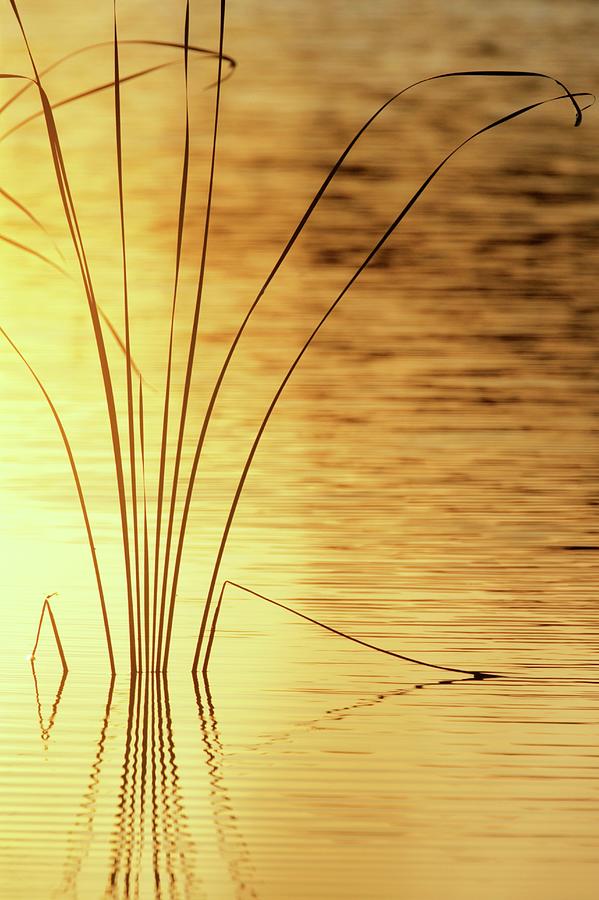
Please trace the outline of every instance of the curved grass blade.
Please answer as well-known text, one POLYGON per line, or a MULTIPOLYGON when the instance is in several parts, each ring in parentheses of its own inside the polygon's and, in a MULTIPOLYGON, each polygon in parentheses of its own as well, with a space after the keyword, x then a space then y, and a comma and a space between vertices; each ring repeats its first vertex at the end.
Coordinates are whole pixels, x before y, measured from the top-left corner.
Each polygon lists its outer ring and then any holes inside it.
POLYGON ((223 584, 212 624, 206 651, 206 663, 203 671, 207 672, 208 664, 215 635, 218 618, 222 604, 225 588, 229 585, 250 594, 317 626, 331 633, 367 648, 403 661, 439 670, 468 675, 478 680, 502 677, 498 674, 476 670, 468 670, 435 664, 382 648, 348 634, 319 621, 284 604, 237 583, 227 580, 223 584))
POLYGON ((115 664, 108 615, 106 607, 104 591, 87 507, 81 482, 69 439, 58 412, 46 388, 27 360, 5 330, 0 325, 0 333, 20 358, 37 384, 45 399, 52 413, 60 433, 67 455, 74 480, 81 508, 97 586, 103 622, 111 673, 115 674, 115 664))
MULTIPOLYGON (((78 261, 90 313, 103 381, 110 426, 118 494, 125 567, 130 646, 130 665, 132 671, 136 671, 132 585, 126 499, 118 422, 111 375, 89 267, 67 174, 59 138, 49 99, 42 85, 21 18, 15 0, 9 0, 23 37, 41 99, 56 177, 65 216, 78 261)), ((30 81, 26 76, 18 76, 30 81)))
MULTIPOLYGON (((284 247, 251 305, 236 333, 218 375, 205 413, 197 442, 184 502, 175 558, 169 604, 169 621, 172 623, 175 600, 182 559, 186 528, 198 469, 208 429, 223 382, 237 347, 253 314, 267 289, 299 237, 327 189, 353 148, 381 114, 398 99, 413 89, 428 82, 449 78, 476 77, 537 77, 552 81, 562 87, 573 104, 576 114, 575 124, 580 125, 582 113, 578 104, 568 88, 556 79, 543 73, 514 70, 474 70, 472 71, 443 73, 418 80, 394 94, 381 104, 356 132, 328 173, 284 247)), ((168 662, 168 640, 165 658, 168 662)), ((171 633, 172 624, 167 633, 171 633)))
POLYGON ((52 238, 49 232, 40 220, 22 203, 2 188, 0 188, 0 194, 11 204, 17 208, 28 218, 35 224, 38 229, 42 231, 51 242, 58 256, 64 261, 64 256, 56 243, 52 238))
MULTIPOLYGON (((64 63, 91 50, 113 45, 112 40, 91 44, 71 52, 60 58, 45 68, 39 71, 39 76, 42 77, 59 67, 64 63)), ((119 41, 121 45, 138 45, 179 49, 184 49, 183 45, 176 42, 142 39, 128 39, 119 41)), ((4 103, 0 108, 0 115, 21 96, 30 89, 31 84, 26 84, 4 103)), ((204 55, 213 60, 218 57, 218 52, 194 45, 189 45, 188 50, 193 53, 204 55)), ((237 64, 234 58, 224 55, 224 59, 230 66, 229 72, 222 79, 227 80, 232 74, 237 64)), ((112 82, 104 87, 113 87, 112 82)), ((166 62, 166 66, 174 64, 166 62)))
MULTIPOLYGON (((102 84, 55 102, 51 106, 53 111, 69 104, 115 87, 115 81, 109 81, 102 84)), ((28 124, 43 116, 43 111, 37 111, 18 122, 0 135, 0 143, 28 124)), ((131 81, 172 65, 172 63, 162 63, 144 69, 123 77, 120 81, 121 84, 131 81)))
MULTIPOLYGON (((157 669, 162 670, 162 643, 171 547, 178 488, 178 482, 182 456, 184 435, 197 341, 205 275, 208 243, 213 195, 222 82, 222 69, 226 4, 225 0, 220 0, 218 78, 216 92, 213 126, 210 168, 200 265, 193 320, 190 337, 187 363, 178 434, 166 537, 160 607, 160 615, 158 636, 157 669)), ((172 626, 172 616, 169 612, 167 627, 166 648, 170 645, 172 626)))
MULTIPOLYGON (((0 239, 12 246, 37 258, 37 259, 58 271, 67 278, 72 279, 68 272, 61 266, 39 252, 5 235, 0 234, 0 239)), ((104 322, 115 341, 123 353, 126 355, 126 347, 116 328, 101 306, 96 302, 100 317, 104 322)), ((139 377, 143 376, 134 358, 130 356, 130 365, 134 373, 139 377)))
POLYGON ((18 249, 31 255, 53 268, 57 271, 69 278, 68 274, 64 268, 50 259, 50 258, 28 246, 11 238, 4 234, 0 234, 0 240, 13 246, 18 249))
MULTIPOLYGON (((349 290, 406 216, 436 176, 457 153, 475 139, 497 127, 546 104, 564 99, 573 99, 573 95, 569 93, 531 104, 505 115, 471 134, 446 155, 419 187, 376 243, 356 270, 324 314, 298 353, 276 392, 267 410, 250 450, 237 487, 225 526, 216 558, 198 637, 193 663, 193 670, 197 670, 213 597, 222 559, 235 513, 254 457, 271 416, 288 382, 318 333, 349 290)), ((208 660, 205 656, 203 666, 205 671, 208 660)), ((577 93, 577 97, 590 95, 577 93)))

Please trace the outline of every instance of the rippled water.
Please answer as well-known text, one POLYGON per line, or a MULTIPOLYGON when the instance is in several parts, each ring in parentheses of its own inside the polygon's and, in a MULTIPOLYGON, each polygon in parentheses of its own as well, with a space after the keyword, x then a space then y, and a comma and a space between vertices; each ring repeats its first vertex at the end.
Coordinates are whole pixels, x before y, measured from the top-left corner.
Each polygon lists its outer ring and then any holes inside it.
MULTIPOLYGON (((484 682, 410 665, 350 644, 231 586, 226 593, 208 683, 192 681, 189 669, 215 549, 237 475, 265 407, 310 329, 398 210, 446 152, 485 123, 557 91, 542 80, 451 80, 421 87, 392 107, 352 154, 257 312, 227 381, 201 469, 179 590, 170 679, 128 678, 121 553, 108 436, 96 358, 39 119, 6 138, 0 147, 4 188, 39 215, 65 256, 72 282, 16 248, 3 243, 1 323, 41 374, 69 430, 89 501, 119 659, 117 679, 108 679, 96 593, 77 502, 55 425, 28 374, 7 346, 0 357, 2 517, 0 521, 1 570, 0 895, 7 898, 102 897, 405 898, 591 900, 598 873, 598 492, 597 117, 592 109, 578 130, 568 102, 554 103, 483 136, 451 161, 337 310, 298 369, 266 433, 238 513, 221 573, 229 578, 368 642, 443 666, 489 670, 506 676, 484 682), (63 683, 49 632, 45 632, 33 672, 28 661, 43 597, 51 591, 70 671, 63 683)), ((388 95, 419 78, 449 70, 519 68, 551 73, 577 91, 597 89, 599 18, 595 3, 496 3, 349 4, 263 1, 230 6, 227 45, 240 67, 226 85, 206 296, 186 447, 186 472, 209 388, 237 324, 327 171, 358 127, 388 95)), ((182 69, 178 64, 123 87, 126 190, 134 352, 147 380, 148 483, 153 510, 182 148, 182 69)), ((122 321, 112 110, 109 90, 56 112, 99 299, 119 327, 122 321)), ((213 93, 211 64, 193 62, 192 74, 193 177, 176 352, 179 391, 198 264, 213 93)), ((76 11, 68 1, 20 7, 40 66, 89 43, 111 39, 111 4, 76 11)), ((154 3, 122 2, 121 38, 180 39, 183 9, 154 3)), ((110 46, 77 58, 46 80, 55 101, 111 78, 110 46)), ((15 208, 4 205, 1 232, 56 260, 54 244, 15 208)), ((3 71, 29 71, 14 24, 8 10, 2 13, 3 71)), ((215 47, 216 22, 209 4, 192 12, 192 40, 215 47)), ((177 56, 131 46, 122 52, 125 73, 177 56)), ((2 133, 37 109, 33 92, 1 115, 2 133)))

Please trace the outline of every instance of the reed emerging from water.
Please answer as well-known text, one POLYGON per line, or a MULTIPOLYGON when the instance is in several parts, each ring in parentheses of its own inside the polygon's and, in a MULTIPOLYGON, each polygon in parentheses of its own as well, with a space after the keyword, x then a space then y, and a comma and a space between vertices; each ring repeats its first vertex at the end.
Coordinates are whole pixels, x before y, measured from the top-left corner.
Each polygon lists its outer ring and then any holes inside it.
MULTIPOLYGON (((198 343, 207 264, 218 145, 222 86, 236 63, 225 53, 225 0, 219 2, 218 47, 213 51, 190 44, 190 2, 185 3, 182 42, 119 40, 117 6, 114 0, 113 80, 52 104, 44 88, 44 75, 76 54, 68 54, 42 72, 38 69, 16 1, 10 0, 31 64, 33 76, 5 73, 0 77, 25 82, 0 112, 32 86, 38 91, 60 198, 77 262, 93 328, 111 434, 125 573, 130 670, 163 672, 168 669, 177 593, 191 504, 208 431, 227 372, 251 317, 348 155, 380 115, 406 93, 424 83, 444 79, 538 78, 551 80, 561 92, 554 97, 529 103, 487 124, 465 138, 443 158, 394 217, 324 313, 289 366, 264 415, 240 473, 212 567, 208 592, 203 607, 192 667, 206 671, 226 580, 217 605, 213 602, 222 578, 221 566, 230 531, 247 478, 264 433, 292 375, 327 320, 442 169, 471 141, 547 103, 565 99, 574 109, 576 127, 582 123, 582 112, 594 98, 586 93, 572 93, 561 81, 542 73, 528 71, 484 70, 448 72, 417 81, 387 99, 361 126, 330 169, 264 281, 237 330, 213 386, 197 436, 189 476, 184 480, 182 473, 184 439, 188 431, 188 409, 198 343), (143 379, 133 359, 126 234, 121 93, 121 84, 172 64, 164 62, 123 77, 120 70, 120 46, 126 42, 178 49, 183 55, 185 107, 174 273, 171 298, 153 543, 149 539, 144 430, 143 379), (121 258, 124 335, 120 335, 99 307, 54 115, 55 108, 104 90, 113 91, 121 258), (183 395, 176 428, 175 458, 169 459, 173 370, 173 348, 190 173, 189 60, 192 52, 217 62, 208 185, 193 312, 183 382, 183 395), (115 337, 125 357, 127 433, 124 440, 119 426, 113 373, 106 348, 104 327, 115 337), (183 494, 181 521, 176 527, 177 499, 183 494), (167 485, 168 463, 172 463, 172 481, 167 485)), ((41 390, 59 429, 73 474, 83 516, 97 585, 111 672, 116 670, 105 597, 88 511, 71 446, 55 406, 41 380, 5 332, 1 332, 21 358, 41 390)), ((40 230, 46 230, 36 215, 16 198, 2 190, 3 199, 20 209, 40 230)), ((5 235, 4 239, 64 273, 62 265, 5 235)), ((339 635, 350 637, 300 613, 295 613, 339 635)), ((0 140, 20 128, 31 116, 0 136, 0 140)), ((482 678, 484 673, 451 669, 482 678)))

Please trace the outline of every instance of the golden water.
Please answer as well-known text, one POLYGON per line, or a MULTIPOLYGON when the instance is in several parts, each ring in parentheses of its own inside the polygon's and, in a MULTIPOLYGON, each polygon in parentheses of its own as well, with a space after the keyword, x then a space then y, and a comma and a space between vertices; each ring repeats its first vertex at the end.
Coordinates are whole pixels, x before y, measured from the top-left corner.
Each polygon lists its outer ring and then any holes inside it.
MULTIPOLYGON (((402 898, 591 900, 596 893, 598 848, 597 560, 599 543, 597 355, 597 117, 592 109, 576 131, 569 103, 555 103, 483 136, 449 165, 332 317, 299 368, 263 440, 232 533, 221 574, 370 642, 446 666, 489 669, 509 676, 495 681, 440 681, 436 673, 364 651, 233 588, 226 593, 208 684, 193 685, 189 671, 212 559, 232 491, 261 414, 310 329, 396 212, 445 153, 471 132, 517 107, 555 94, 548 81, 455 79, 421 87, 396 104, 357 148, 256 313, 224 389, 200 472, 179 591, 169 680, 129 682, 122 558, 107 424, 89 318, 70 252, 41 119, 27 125, 0 143, 3 187, 39 216, 66 257, 73 281, 2 243, 1 323, 45 381, 69 430, 90 505, 119 662, 119 675, 110 684, 95 586, 77 500, 56 427, 30 375, 6 344, 0 356, 2 515, 0 519, 1 564, 0 894, 3 898, 100 897, 402 898), (34 679, 28 661, 43 596, 51 592, 70 670, 63 687, 50 632, 44 632, 34 679)), ((597 89, 599 18, 595 3, 442 4, 271 2, 231 4, 226 49, 240 64, 224 91, 209 270, 186 446, 186 472, 211 382, 239 322, 317 187, 354 132, 385 98, 417 78, 455 69, 514 68, 548 72, 578 91, 597 89)), ((147 380, 150 506, 153 510, 183 135, 182 67, 176 52, 122 47, 123 73, 170 59, 178 64, 123 87, 126 207, 134 353, 147 380)), ((109 90, 56 112, 99 301, 122 330, 112 94, 109 90)), ((194 60, 190 67, 193 171, 176 359, 179 390, 199 257, 212 115, 214 64, 194 60)), ((19 6, 40 68, 74 49, 111 38, 111 3, 78 8, 65 0, 19 6)), ((182 39, 183 5, 122 1, 121 38, 182 39)), ((112 79, 109 46, 76 58, 47 78, 53 101, 112 79)), ((52 242, 14 208, 3 204, 1 232, 57 260, 52 242)), ((1 14, 3 71, 30 72, 8 4, 1 14)), ((192 42, 216 47, 216 11, 192 5, 192 42)), ((37 109, 33 90, 0 116, 3 132, 37 109)), ((110 345, 120 396, 124 397, 123 357, 110 345)))

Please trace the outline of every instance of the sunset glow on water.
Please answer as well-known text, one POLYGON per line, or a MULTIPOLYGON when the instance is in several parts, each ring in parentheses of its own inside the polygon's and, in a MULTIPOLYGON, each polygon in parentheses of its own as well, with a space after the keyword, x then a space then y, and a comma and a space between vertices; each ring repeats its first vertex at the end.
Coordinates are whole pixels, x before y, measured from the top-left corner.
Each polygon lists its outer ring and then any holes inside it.
MULTIPOLYGON (((535 77, 454 77, 423 84, 391 104, 360 139, 326 191, 248 322, 222 384, 206 434, 185 533, 167 674, 150 673, 154 584, 160 597, 179 427, 202 256, 217 92, 219 117, 209 235, 165 592, 168 601, 188 481, 211 392, 238 328, 317 190, 353 136, 384 101, 412 82, 445 72, 522 70, 552 75, 574 92, 597 91, 599 16, 594 3, 437 3, 239 2, 226 8, 224 80, 218 93, 219 6, 190 4, 189 42, 188 66, 189 165, 179 270, 162 515, 158 516, 163 418, 185 139, 184 51, 185 36, 185 3, 118 3, 123 195, 131 355, 143 378, 144 467, 142 471, 138 374, 132 374, 139 535, 140 675, 130 677, 130 628, 119 504, 109 420, 92 320, 57 181, 38 89, 22 80, 1 79, 1 354, 0 896, 9 900, 58 897, 319 898, 434 900, 592 900, 597 880, 598 516, 597 112, 589 108, 579 129, 570 98, 548 103, 475 138, 448 162, 334 310, 293 372, 257 446, 216 573, 211 615, 226 580, 206 677, 190 675, 206 598, 239 477, 271 400, 312 331, 398 213, 443 158, 472 133, 520 108, 564 94, 556 83, 535 77), (77 491, 61 434, 40 384, 50 397, 70 443, 89 514, 117 665, 111 678, 98 589, 77 491), (32 668, 30 659, 44 597, 49 600, 69 670, 65 677, 47 615, 32 668), (422 667, 345 640, 304 617, 371 645, 433 665, 422 667), (143 550, 145 478, 148 556, 143 550), (504 677, 479 680, 465 673, 484 671, 504 677), (160 557, 153 575, 158 518, 160 557)), ((105 321, 125 340, 114 80, 113 6, 22 0, 17 8, 53 112, 105 341, 121 441, 135 608, 135 571, 126 358, 105 321)), ((32 66, 10 2, 0 14, 2 72, 32 77, 32 66)))

